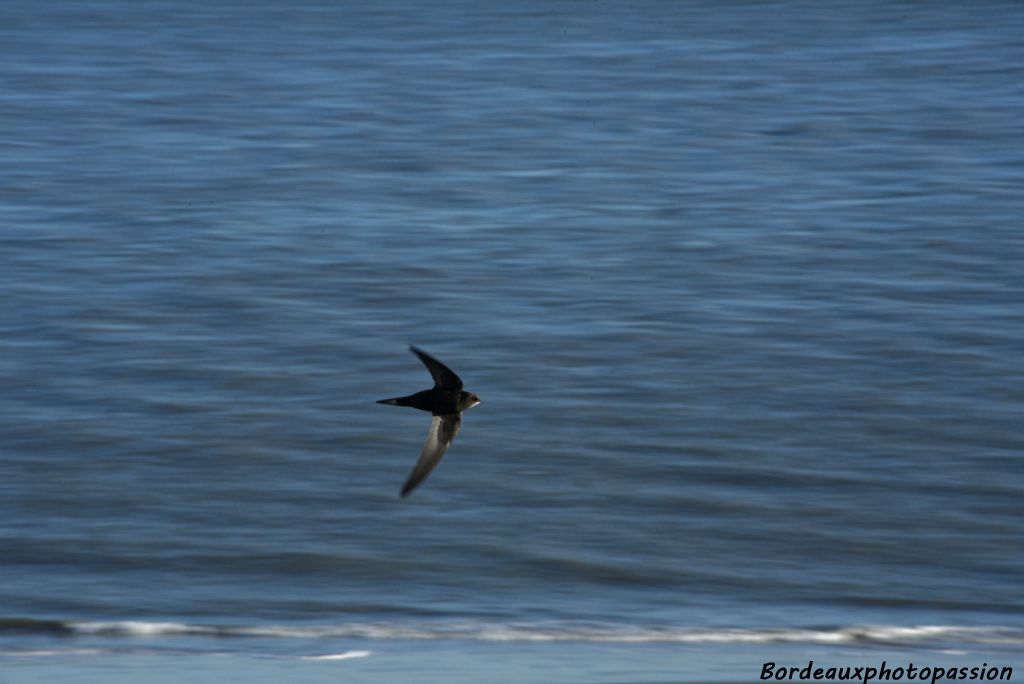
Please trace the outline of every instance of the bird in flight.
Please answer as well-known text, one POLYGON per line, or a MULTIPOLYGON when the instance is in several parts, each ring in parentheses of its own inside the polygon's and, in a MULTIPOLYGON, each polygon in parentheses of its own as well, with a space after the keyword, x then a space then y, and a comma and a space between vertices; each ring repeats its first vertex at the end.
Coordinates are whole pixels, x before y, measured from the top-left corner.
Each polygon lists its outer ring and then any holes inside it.
POLYGON ((433 388, 403 397, 380 400, 376 403, 411 407, 431 413, 433 417, 426 441, 418 460, 401 490, 401 497, 409 495, 418 485, 422 483, 439 462, 451 444, 460 426, 462 412, 480 403, 478 395, 463 390, 463 383, 457 374, 436 359, 414 346, 409 348, 423 362, 434 380, 433 388))

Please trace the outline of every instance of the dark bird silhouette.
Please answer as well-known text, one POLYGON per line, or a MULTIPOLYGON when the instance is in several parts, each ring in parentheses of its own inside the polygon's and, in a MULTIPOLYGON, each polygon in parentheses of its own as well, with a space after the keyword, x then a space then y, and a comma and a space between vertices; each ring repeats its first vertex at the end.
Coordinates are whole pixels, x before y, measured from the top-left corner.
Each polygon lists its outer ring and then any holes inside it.
POLYGON ((433 419, 424 446, 417 462, 401 490, 401 496, 405 497, 421 484, 436 466, 451 444, 460 426, 462 412, 480 403, 478 395, 463 390, 463 383, 457 374, 436 359, 414 346, 410 346, 410 350, 415 353, 427 368, 435 382, 433 388, 403 397, 380 400, 376 403, 411 407, 432 413, 433 419))

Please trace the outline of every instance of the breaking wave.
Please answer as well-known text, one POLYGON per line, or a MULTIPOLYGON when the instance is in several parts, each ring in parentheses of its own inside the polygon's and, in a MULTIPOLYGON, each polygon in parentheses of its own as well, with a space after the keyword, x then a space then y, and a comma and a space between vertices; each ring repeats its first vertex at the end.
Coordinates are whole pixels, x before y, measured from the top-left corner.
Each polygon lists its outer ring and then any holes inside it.
POLYGON ((190 637, 290 639, 439 640, 447 639, 480 641, 646 643, 714 644, 770 644, 774 643, 843 645, 856 644, 938 646, 947 644, 1001 646, 1024 646, 1024 628, 989 626, 974 627, 931 625, 913 626, 865 625, 830 627, 727 628, 659 627, 601 624, 539 623, 494 624, 490 623, 452 622, 415 624, 367 623, 297 626, 291 625, 215 625, 149 621, 66 621, 19 619, 0 619, 0 635, 13 633, 105 637, 190 637))

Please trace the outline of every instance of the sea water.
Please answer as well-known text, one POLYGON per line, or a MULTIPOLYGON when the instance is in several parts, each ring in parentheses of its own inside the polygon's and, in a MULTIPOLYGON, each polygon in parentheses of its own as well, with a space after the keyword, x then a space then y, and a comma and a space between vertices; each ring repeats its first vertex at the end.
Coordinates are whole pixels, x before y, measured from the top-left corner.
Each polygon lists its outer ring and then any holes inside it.
POLYGON ((625 682, 757 681, 765 662, 1017 666, 1024 673, 1023 512, 1024 217, 1024 13, 1018 3, 436 3, 15 2, 0 7, 0 675, 5 681, 256 681, 536 681, 625 682), (410 342, 450 364, 481 397, 437 471, 407 500, 397 494, 427 435, 427 414, 373 403, 430 386, 410 342))

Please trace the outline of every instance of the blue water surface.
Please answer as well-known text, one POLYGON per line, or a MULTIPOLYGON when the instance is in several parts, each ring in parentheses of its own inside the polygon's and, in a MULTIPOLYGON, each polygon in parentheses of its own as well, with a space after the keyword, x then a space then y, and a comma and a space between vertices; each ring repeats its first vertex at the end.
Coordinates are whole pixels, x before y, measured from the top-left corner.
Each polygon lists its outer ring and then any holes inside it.
POLYGON ((766 648, 873 662, 908 650, 922 659, 1024 663, 1024 462, 1024 233, 1024 14, 1019 3, 654 3, 650 2, 378 3, 12 2, 0 6, 0 654, 21 681, 123 661, 127 680, 147 653, 297 658, 368 651, 369 681, 406 681, 411 670, 441 681, 479 681, 480 663, 505 653, 507 681, 561 680, 580 661, 579 681, 754 681, 766 648), (428 430, 427 414, 373 403, 430 386, 410 342, 448 362, 482 398, 433 476, 407 500, 397 495, 428 430), (433 671, 407 655, 429 648, 452 657, 433 671))

